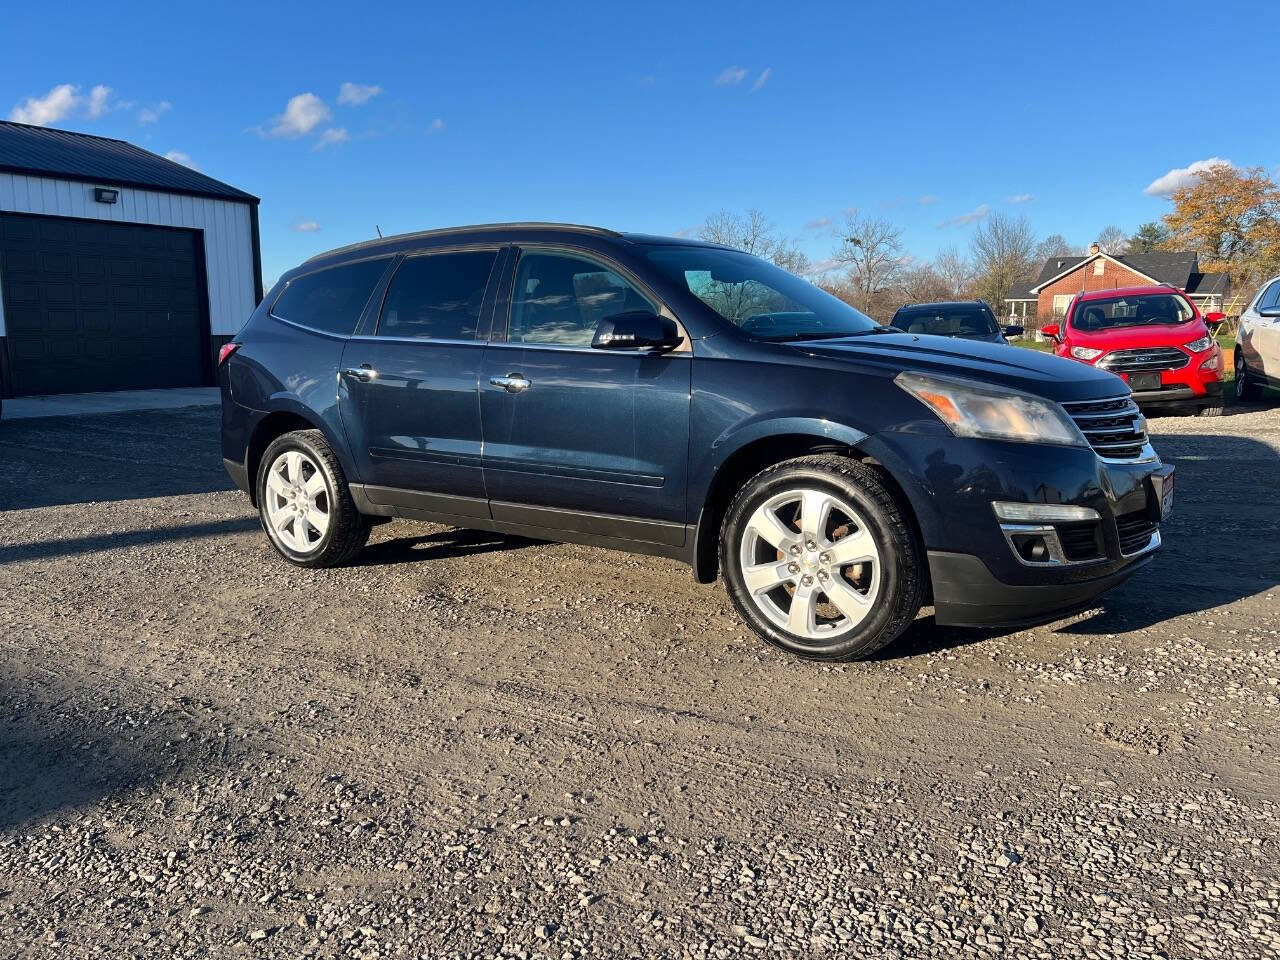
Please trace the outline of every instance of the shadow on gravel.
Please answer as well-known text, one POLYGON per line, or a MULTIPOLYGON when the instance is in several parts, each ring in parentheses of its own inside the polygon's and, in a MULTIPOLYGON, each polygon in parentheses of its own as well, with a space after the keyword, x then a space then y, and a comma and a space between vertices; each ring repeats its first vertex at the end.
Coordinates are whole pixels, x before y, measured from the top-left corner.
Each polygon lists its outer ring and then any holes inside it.
POLYGON ((0 511, 59 505, 205 493, 231 489, 233 485, 222 464, 220 449, 220 411, 216 408, 190 408, 80 417, 0 421, 0 511))
POLYGON ((932 616, 917 618, 900 637, 870 657, 870 661, 891 661, 936 653, 945 650, 961 648, 999 635, 999 631, 938 626, 932 616))
POLYGON ((49 559, 136 546, 194 539, 252 530, 260 527, 256 517, 242 517, 209 522, 46 541, 0 548, 0 565, 15 562, 37 559, 49 559))
POLYGON ((1280 584, 1280 513, 1277 509, 1277 491, 1280 487, 1280 453, 1270 445, 1246 437, 1188 433, 1153 435, 1153 443, 1163 460, 1178 466, 1175 514, 1162 526, 1163 544, 1151 564, 1134 578, 1101 599, 1098 612, 1062 628, 1062 632, 1086 634, 1118 632, 1142 628, 1273 590, 1280 584))
POLYGON ((440 532, 419 536, 403 537, 384 541, 366 546, 349 565, 354 567, 423 562, 520 549, 542 545, 542 541, 484 531, 451 528, 440 532))
MULTIPOLYGON (((162 734, 160 722, 141 728, 130 719, 145 711, 145 704, 134 701, 109 705, 92 700, 87 720, 69 715, 67 690, 61 685, 40 691, 41 702, 33 699, 30 690, 16 690, 8 680, 0 688, 0 702, 6 703, 6 714, 0 721, 0 831, 16 828, 59 810, 94 803, 105 797, 174 775, 193 764, 206 765, 210 751, 195 738, 179 739, 171 726, 162 734)), ((180 723, 188 725, 188 717, 181 716, 180 723)))

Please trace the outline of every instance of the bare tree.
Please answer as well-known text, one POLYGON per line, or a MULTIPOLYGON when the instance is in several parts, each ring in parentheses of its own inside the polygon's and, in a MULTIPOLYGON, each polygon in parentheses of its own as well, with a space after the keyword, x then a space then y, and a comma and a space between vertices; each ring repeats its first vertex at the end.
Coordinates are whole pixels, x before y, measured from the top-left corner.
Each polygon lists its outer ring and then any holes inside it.
POLYGON ((996 310, 1003 310, 1005 299, 1014 284, 1030 276, 1035 250, 1034 234, 1024 214, 1014 217, 999 210, 990 216, 975 230, 971 242, 972 258, 977 276, 978 292, 991 303, 996 310))
POLYGON ((946 287, 948 296, 963 297, 969 293, 974 281, 973 267, 969 260, 953 246, 940 250, 933 262, 933 269, 946 287))
POLYGON ((698 237, 707 241, 724 244, 770 261, 776 265, 798 275, 808 272, 810 260, 795 244, 793 240, 782 235, 760 210, 751 207, 745 214, 723 210, 708 216, 698 232, 698 237))
POLYGON ((899 274, 895 286, 902 299, 909 304, 945 300, 955 295, 951 286, 932 265, 923 264, 904 269, 899 274))
POLYGON ((838 232, 842 241, 832 254, 832 258, 846 267, 848 281, 854 292, 854 305, 868 313, 872 311, 874 302, 881 292, 892 286, 905 267, 900 229, 884 219, 860 215, 852 210, 847 213, 842 229, 838 232))
POLYGON ((1097 238, 1097 242, 1102 251, 1112 256, 1117 256, 1125 253, 1129 245, 1129 235, 1116 225, 1109 225, 1101 231, 1097 238))
POLYGON ((1037 266, 1052 257, 1061 256, 1071 256, 1078 255, 1080 251, 1072 247, 1061 234, 1052 234, 1035 246, 1034 259, 1037 266))

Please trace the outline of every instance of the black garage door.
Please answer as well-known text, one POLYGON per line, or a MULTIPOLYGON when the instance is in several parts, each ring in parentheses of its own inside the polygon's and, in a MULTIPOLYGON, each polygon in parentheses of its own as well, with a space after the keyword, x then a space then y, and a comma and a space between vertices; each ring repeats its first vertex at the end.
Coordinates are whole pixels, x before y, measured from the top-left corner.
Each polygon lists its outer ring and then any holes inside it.
POLYGON ((0 286, 2 290, 8 374, 12 395, 196 386, 206 383, 208 337, 198 259, 202 244, 197 231, 17 214, 0 214, 0 286))

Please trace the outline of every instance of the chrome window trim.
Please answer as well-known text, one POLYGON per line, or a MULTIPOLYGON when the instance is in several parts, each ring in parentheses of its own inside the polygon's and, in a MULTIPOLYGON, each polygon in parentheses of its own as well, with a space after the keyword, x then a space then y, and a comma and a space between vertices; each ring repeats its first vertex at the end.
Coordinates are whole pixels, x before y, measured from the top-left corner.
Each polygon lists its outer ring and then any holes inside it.
POLYGON ((658 353, 649 348, 612 348, 603 350, 599 348, 567 345, 531 343, 513 343, 505 341, 488 341, 487 346, 496 348, 548 350, 548 351, 613 355, 623 354, 668 357, 693 357, 692 351, 669 351, 658 353))

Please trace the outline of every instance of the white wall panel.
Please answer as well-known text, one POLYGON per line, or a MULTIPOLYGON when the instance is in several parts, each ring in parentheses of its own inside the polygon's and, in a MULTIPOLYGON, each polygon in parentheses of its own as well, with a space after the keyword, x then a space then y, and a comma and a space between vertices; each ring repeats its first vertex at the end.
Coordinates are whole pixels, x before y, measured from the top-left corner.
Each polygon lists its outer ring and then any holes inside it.
MULTIPOLYGON (((211 335, 229 336, 238 331, 256 306, 250 212, 249 204, 122 187, 117 204, 104 204, 93 201, 93 184, 0 172, 0 211, 128 222, 203 230, 211 335)), ((0 337, 4 334, 3 306, 0 302, 0 337)))

